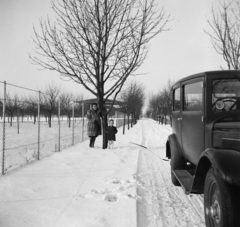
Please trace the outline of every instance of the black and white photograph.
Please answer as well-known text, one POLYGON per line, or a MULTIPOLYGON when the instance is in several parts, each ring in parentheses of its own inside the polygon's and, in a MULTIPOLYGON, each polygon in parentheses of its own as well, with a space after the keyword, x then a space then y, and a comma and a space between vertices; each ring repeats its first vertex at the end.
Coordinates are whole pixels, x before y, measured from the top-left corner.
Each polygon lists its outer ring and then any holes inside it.
POLYGON ((0 227, 240 227, 240 0, 14 0, 0 0, 0 227))

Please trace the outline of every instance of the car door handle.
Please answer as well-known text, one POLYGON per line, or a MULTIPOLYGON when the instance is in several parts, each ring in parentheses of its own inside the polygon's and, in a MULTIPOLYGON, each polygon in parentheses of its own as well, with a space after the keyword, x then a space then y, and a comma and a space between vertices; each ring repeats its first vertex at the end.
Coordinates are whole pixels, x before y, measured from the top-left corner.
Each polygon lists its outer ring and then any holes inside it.
POLYGON ((182 120, 182 118, 177 118, 178 121, 182 120))

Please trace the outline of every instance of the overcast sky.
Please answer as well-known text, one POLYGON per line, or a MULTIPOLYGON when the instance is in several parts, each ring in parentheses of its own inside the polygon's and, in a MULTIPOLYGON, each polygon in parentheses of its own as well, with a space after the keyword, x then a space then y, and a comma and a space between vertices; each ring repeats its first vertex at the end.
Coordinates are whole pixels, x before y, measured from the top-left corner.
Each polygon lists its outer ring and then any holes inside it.
MULTIPOLYGON (((147 94, 157 92, 160 88, 166 84, 168 79, 177 80, 186 76, 204 71, 215 70, 220 69, 220 65, 226 67, 222 57, 216 53, 211 44, 209 37, 204 33, 203 29, 210 30, 206 20, 211 17, 211 6, 218 7, 219 0, 158 0, 160 6, 164 6, 165 10, 171 14, 172 22, 169 23, 170 31, 161 33, 151 43, 148 57, 143 65, 137 72, 143 74, 134 78, 145 85, 147 94)), ((33 25, 38 27, 40 18, 52 14, 50 7, 50 0, 0 0, 0 82, 5 80, 9 83, 34 89, 42 89, 47 84, 53 82, 59 84, 66 90, 78 91, 90 99, 91 95, 81 86, 72 82, 65 82, 61 81, 59 75, 53 71, 43 70, 39 70, 39 66, 33 65, 29 62, 28 53, 33 52, 33 44, 30 37, 33 36, 33 25)))

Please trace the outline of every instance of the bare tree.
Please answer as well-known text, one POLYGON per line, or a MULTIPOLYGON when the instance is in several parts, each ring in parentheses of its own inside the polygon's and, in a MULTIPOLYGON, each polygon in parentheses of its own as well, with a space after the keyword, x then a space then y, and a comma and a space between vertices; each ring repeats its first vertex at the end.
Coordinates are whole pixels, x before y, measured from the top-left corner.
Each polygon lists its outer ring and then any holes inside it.
POLYGON ((240 0, 229 0, 231 1, 226 1, 222 4, 221 4, 220 8, 216 11, 212 8, 212 20, 207 20, 207 21, 211 28, 211 31, 204 31, 211 37, 212 44, 215 49, 219 54, 223 56, 223 58, 227 64, 228 69, 239 69, 240 67, 239 56, 240 58, 240 0))
POLYGON ((131 126, 133 122, 132 120, 134 119, 134 124, 138 120, 142 112, 142 110, 144 103, 145 97, 144 90, 144 86, 134 81, 133 80, 121 93, 121 97, 120 95, 123 104, 121 108, 123 112, 127 115, 128 123, 128 130, 129 128, 129 118, 131 114, 131 126))
POLYGON ((6 113, 8 116, 8 123, 9 121, 9 117, 10 119, 10 126, 12 126, 12 124, 14 116, 16 116, 18 107, 18 99, 19 99, 17 94, 14 94, 12 97, 10 94, 6 94, 6 113))
POLYGON ((58 85, 52 84, 48 84, 43 94, 43 100, 41 108, 48 118, 49 129, 50 127, 51 129, 52 117, 53 115, 57 115, 57 109, 58 101, 60 93, 60 88, 58 85))
POLYGON ((154 119, 157 120, 163 124, 163 120, 165 120, 165 125, 167 121, 167 116, 171 119, 171 108, 172 104, 171 91, 172 86, 174 82, 169 79, 166 85, 165 85, 161 88, 157 94, 152 95, 149 99, 149 103, 147 111, 148 116, 150 116, 154 119))
MULTIPOLYGON (((52 24, 49 19, 46 21, 40 21, 41 29, 40 33, 35 30, 35 40, 37 57, 30 56, 33 62, 45 68, 59 72, 61 76, 72 80, 82 85, 96 97, 102 114, 102 119, 103 131, 104 133, 107 125, 107 116, 111 108, 107 111, 105 107, 105 102, 109 97, 113 97, 114 102, 122 88, 129 75, 133 74, 141 65, 146 57, 148 50, 148 44, 151 39, 161 32, 167 30, 166 26, 169 21, 169 17, 163 7, 160 11, 155 0, 69 0, 63 0, 57 5, 53 3, 53 9, 57 16, 56 23, 52 24)), ((107 148, 107 136, 103 133, 103 148, 107 148)))
POLYGON ((34 94, 35 95, 31 95, 28 99, 27 98, 25 102, 27 113, 29 116, 33 116, 33 122, 35 125, 38 113, 38 95, 34 94))
POLYGON ((149 117, 159 121, 159 123, 160 123, 163 110, 164 104, 163 98, 160 93, 159 93, 152 95, 149 99, 149 103, 147 111, 148 118, 149 117))
POLYGON ((84 113, 82 112, 84 108, 83 109, 82 103, 83 105, 82 101, 84 100, 84 95, 80 93, 76 94, 75 95, 75 99, 76 103, 75 110, 76 110, 75 112, 75 116, 79 118, 79 117, 83 118, 85 115, 87 111, 88 110, 84 110, 84 113))
POLYGON ((168 115, 170 120, 171 120, 171 116, 172 102, 172 87, 174 83, 174 82, 169 79, 167 82, 167 84, 162 88, 162 92, 161 90, 164 106, 163 107, 163 113, 165 120, 165 125, 166 123, 167 117, 168 115))
POLYGON ((62 94, 61 92, 60 98, 61 108, 63 111, 64 115, 66 115, 68 120, 69 128, 71 127, 71 120, 73 104, 75 100, 73 93, 69 92, 63 92, 62 94))

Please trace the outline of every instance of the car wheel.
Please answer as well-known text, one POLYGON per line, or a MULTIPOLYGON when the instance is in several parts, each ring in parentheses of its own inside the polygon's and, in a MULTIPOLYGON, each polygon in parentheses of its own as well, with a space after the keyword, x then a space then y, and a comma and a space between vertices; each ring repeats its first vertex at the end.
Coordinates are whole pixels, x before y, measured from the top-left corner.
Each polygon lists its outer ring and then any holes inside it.
POLYGON ((204 190, 204 207, 205 215, 206 227, 236 227, 240 226, 240 220, 239 216, 240 210, 240 192, 239 187, 226 183, 214 170, 212 166, 207 174, 205 181, 204 190))

